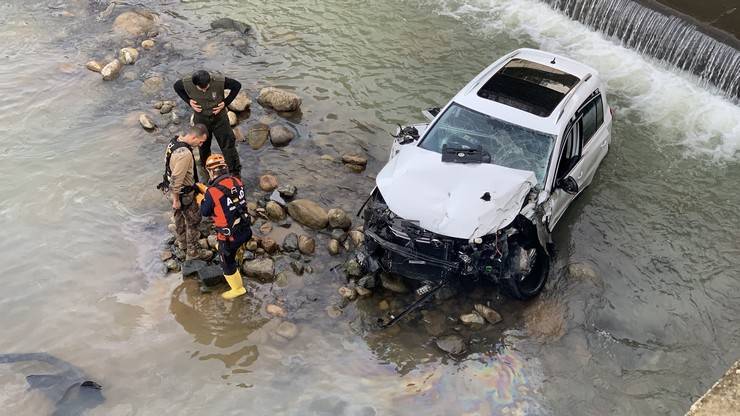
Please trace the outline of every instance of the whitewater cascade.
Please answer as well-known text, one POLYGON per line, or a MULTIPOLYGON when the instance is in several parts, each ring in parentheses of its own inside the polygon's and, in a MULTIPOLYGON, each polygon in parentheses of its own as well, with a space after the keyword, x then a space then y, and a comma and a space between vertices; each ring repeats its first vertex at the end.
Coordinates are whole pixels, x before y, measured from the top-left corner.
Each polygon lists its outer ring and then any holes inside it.
POLYGON ((542 0, 552 7, 585 24, 612 37, 618 38, 625 46, 669 63, 683 70, 691 72, 707 83, 714 85, 725 93, 728 98, 736 102, 740 100, 740 51, 703 33, 695 26, 675 16, 669 16, 643 6, 631 0, 542 0))

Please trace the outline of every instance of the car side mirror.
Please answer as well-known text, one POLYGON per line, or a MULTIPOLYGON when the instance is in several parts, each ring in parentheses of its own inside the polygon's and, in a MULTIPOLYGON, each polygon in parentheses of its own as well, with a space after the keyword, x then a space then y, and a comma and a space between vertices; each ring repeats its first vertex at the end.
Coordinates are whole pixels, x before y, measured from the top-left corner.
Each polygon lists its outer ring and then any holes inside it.
POLYGON ((571 195, 574 195, 578 193, 579 187, 577 181, 573 177, 569 176, 558 180, 557 184, 557 188, 563 189, 563 191, 571 195))

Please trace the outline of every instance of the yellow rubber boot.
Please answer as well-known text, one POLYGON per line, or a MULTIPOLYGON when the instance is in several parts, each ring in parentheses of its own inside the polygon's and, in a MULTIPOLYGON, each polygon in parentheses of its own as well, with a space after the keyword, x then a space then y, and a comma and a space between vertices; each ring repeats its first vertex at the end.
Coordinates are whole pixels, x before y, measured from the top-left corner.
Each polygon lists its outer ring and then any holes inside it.
POLYGON ((246 290, 243 285, 242 277, 238 269, 237 269, 235 273, 231 275, 225 275, 225 278, 231 289, 221 294, 224 299, 230 300, 245 294, 246 290))

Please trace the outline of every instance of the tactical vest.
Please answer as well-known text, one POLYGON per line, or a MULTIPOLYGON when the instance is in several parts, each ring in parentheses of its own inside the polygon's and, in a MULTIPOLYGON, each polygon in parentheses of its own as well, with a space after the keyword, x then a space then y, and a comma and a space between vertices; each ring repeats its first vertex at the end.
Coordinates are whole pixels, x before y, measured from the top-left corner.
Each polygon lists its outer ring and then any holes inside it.
MULTIPOLYGON (((197 114, 207 117, 212 116, 213 110, 218 104, 224 101, 224 91, 225 77, 221 74, 215 73, 211 75, 211 81, 209 87, 205 92, 200 90, 193 82, 191 77, 186 77, 182 80, 186 91, 189 97, 197 102, 198 105, 202 108, 201 112, 197 114)), ((218 114, 223 116, 227 112, 223 110, 218 114)))
MULTIPOLYGON (((163 175, 163 181, 156 187, 163 192, 168 192, 172 173, 170 165, 171 155, 177 150, 184 147, 188 148, 193 158, 193 165, 194 181, 198 183, 198 174, 192 147, 186 143, 178 140, 176 135, 169 143, 165 151, 165 167, 163 175)), ((194 190, 192 186, 186 186, 181 190, 181 194, 186 194, 191 192, 194 190)))

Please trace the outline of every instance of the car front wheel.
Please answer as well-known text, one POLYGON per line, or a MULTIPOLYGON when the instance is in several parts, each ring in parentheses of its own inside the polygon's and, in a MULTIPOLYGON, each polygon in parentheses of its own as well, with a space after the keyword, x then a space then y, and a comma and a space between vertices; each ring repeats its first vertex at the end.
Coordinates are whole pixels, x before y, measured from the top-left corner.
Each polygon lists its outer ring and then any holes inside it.
POLYGON ((528 300, 539 294, 545 286, 550 266, 550 258, 542 247, 537 246, 528 249, 516 246, 512 251, 511 262, 511 276, 502 282, 505 289, 509 296, 521 300, 528 300))

